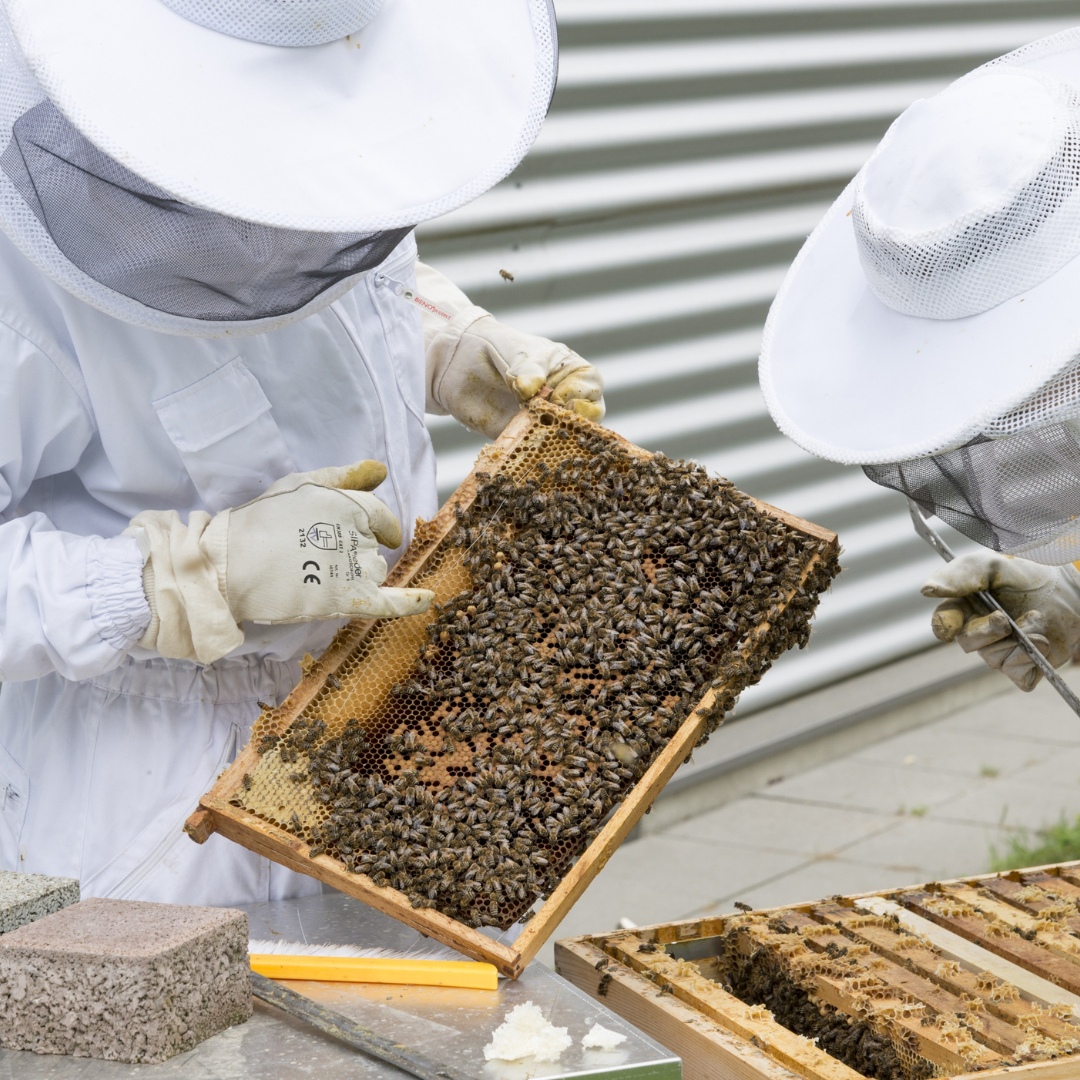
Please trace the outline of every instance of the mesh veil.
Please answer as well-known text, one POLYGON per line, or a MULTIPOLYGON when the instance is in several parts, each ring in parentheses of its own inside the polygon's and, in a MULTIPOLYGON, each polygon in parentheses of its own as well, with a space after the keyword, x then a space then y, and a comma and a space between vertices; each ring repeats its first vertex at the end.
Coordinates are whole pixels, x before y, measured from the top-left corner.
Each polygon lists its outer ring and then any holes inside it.
POLYGON ((1080 443, 1075 425, 1061 421, 998 439, 981 437, 955 450, 902 462, 863 466, 864 473, 877 484, 902 492, 929 514, 935 515, 984 547, 1048 564, 1060 564, 1080 559, 1080 443))
POLYGON ((358 31, 371 20, 381 7, 383 0, 310 0, 303 3, 282 3, 278 0, 162 0, 166 5, 189 20, 226 34, 248 40, 284 46, 299 47, 319 44, 336 40, 358 31))
POLYGON ((326 234, 259 226, 181 204, 95 148, 53 106, 27 66, 0 5, 0 227, 38 268, 70 293, 110 315, 153 330, 199 337, 264 333, 299 320, 329 304, 352 288, 362 273, 382 260, 409 229, 370 234, 326 234), (171 268, 152 249, 144 229, 156 230, 155 242, 178 245, 179 262, 171 268), (216 259, 192 275, 197 259, 211 239, 224 246, 216 259), (75 212, 88 215, 79 226, 96 237, 94 251, 73 230, 75 212), (274 299, 274 289, 291 273, 298 279, 274 299), (244 276, 256 266, 253 280, 244 276))
POLYGON ((12 139, 0 158, 0 166, 61 251, 75 265, 102 285, 158 311, 199 320, 235 322, 271 318, 299 310, 330 286, 377 266, 410 231, 409 227, 362 234, 305 232, 254 224, 186 204, 134 174, 90 143, 47 99, 22 114, 14 123, 12 139))

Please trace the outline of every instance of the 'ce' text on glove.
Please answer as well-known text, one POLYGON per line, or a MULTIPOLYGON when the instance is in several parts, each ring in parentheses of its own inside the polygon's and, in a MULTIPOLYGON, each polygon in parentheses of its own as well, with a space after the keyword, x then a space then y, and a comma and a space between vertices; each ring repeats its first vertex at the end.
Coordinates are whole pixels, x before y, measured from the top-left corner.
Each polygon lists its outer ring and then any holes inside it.
POLYGON ((164 656, 211 663, 239 646, 244 639, 241 622, 275 624, 361 617, 399 617, 426 612, 434 594, 424 589, 382 588, 388 569, 377 545, 395 548, 401 544, 400 524, 387 506, 369 492, 383 481, 387 470, 378 462, 370 462, 285 476, 252 502, 213 516, 196 510, 185 525, 175 511, 147 511, 133 518, 127 533, 135 536, 147 558, 143 579, 152 614, 150 625, 139 644, 164 656))

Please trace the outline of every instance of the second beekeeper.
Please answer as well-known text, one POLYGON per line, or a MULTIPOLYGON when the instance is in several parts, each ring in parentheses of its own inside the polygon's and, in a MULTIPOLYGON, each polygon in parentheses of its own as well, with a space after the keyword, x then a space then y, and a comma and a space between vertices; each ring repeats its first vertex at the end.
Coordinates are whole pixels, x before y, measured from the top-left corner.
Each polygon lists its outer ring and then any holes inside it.
POLYGON ((355 616, 407 617, 427 609, 430 592, 380 587, 416 519, 436 511, 433 452, 423 422, 426 407, 494 437, 524 401, 547 382, 557 399, 595 419, 604 416, 598 372, 565 347, 503 326, 416 258, 413 226, 469 202, 506 175, 530 147, 546 113, 556 76, 556 29, 548 0, 317 0, 298 6, 267 0, 7 0, 0 10, 0 826, 0 867, 81 879, 83 895, 208 904, 248 902, 318 891, 319 885, 215 836, 201 848, 182 837, 183 821, 246 739, 261 700, 278 702, 299 678, 299 656, 323 649, 343 620, 355 616), (429 313, 410 303, 419 281, 429 313))
POLYGON ((922 593, 944 599, 932 617, 936 636, 978 653, 1028 691, 1042 674, 1015 640, 1003 615, 983 611, 971 594, 989 589, 1056 668, 1080 648, 1080 482, 1080 71, 1080 28, 1043 39, 985 65, 904 112, 804 246, 772 306, 761 351, 760 378, 768 407, 781 430, 805 449, 830 460, 860 465, 871 479, 904 495, 987 549, 962 556, 933 573, 922 593))

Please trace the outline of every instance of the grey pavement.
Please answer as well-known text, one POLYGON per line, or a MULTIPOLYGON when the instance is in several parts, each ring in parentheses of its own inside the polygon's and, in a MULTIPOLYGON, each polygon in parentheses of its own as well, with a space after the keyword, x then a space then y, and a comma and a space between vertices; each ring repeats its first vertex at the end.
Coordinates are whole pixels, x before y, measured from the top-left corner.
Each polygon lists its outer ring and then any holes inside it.
MULTIPOLYGON (((993 846, 1003 850, 1010 836, 1080 814, 1080 721, 1045 683, 1030 694, 1020 693, 1002 677, 990 696, 958 708, 929 723, 888 737, 794 775, 780 777, 720 807, 623 844, 564 921, 554 938, 614 929, 622 918, 641 925, 733 910, 736 901, 760 907, 812 900, 834 894, 874 890, 988 871, 993 846)), ((1080 668, 1062 672, 1073 684, 1080 683, 1080 668)), ((551 964, 552 946, 549 942, 539 959, 551 964)))

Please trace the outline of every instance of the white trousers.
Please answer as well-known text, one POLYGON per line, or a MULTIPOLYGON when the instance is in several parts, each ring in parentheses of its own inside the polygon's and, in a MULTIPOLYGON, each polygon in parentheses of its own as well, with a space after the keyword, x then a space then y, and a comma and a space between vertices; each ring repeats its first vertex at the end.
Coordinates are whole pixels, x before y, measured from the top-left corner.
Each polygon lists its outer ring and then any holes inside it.
POLYGON ((279 703, 300 678, 300 665, 248 656, 205 667, 172 660, 128 661, 101 677, 73 683, 54 673, 36 680, 4 684, 0 693, 0 865, 4 869, 77 878, 84 896, 223 906, 321 893, 319 881, 283 868, 216 834, 199 846, 182 832, 184 822, 219 774, 246 743, 258 711, 257 700, 279 703))

